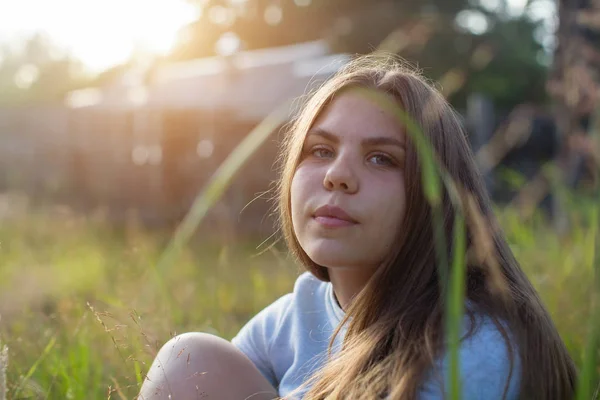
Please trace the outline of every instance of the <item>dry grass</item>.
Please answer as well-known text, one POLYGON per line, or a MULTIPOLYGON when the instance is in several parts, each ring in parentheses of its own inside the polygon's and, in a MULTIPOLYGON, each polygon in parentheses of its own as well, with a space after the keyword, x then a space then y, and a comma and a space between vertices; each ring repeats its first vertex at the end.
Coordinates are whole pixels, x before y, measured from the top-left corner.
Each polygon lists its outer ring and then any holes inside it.
MULTIPOLYGON (((11 363, 6 371, 8 398, 79 399, 134 398, 145 373, 160 345, 177 332, 205 330, 230 339, 253 314, 291 289, 298 270, 281 251, 257 249, 254 242, 228 244, 211 243, 200 233, 166 269, 160 279, 152 270, 171 236, 165 233, 144 231, 137 226, 114 229, 100 219, 85 218, 48 211, 29 211, 4 219, 0 225, 0 241, 3 255, 0 259, 0 337, 11 349, 11 363), (166 288, 170 298, 167 302, 158 294, 161 286, 166 288)), ((577 204, 572 207, 573 228, 568 236, 558 237, 540 216, 525 221, 515 210, 507 209, 498 214, 513 249, 550 310, 567 345, 578 364, 582 364, 591 311, 593 244, 590 240, 589 204, 577 204)), ((600 372, 600 364, 596 369, 596 379, 600 372)))

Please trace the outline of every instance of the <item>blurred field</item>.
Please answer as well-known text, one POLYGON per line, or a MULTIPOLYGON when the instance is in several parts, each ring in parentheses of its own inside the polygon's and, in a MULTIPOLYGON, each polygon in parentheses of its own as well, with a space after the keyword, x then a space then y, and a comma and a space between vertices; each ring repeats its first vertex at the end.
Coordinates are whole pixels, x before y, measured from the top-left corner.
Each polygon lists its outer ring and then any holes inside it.
MULTIPOLYGON (((81 217, 60 209, 30 209, 18 198, 5 199, 0 226, 0 244, 3 256, 0 260, 0 336, 9 347, 8 398, 93 399, 118 399, 133 398, 157 348, 172 335, 189 330, 211 332, 229 339, 254 313, 291 289, 299 270, 281 248, 264 251, 267 245, 256 248, 260 241, 227 245, 214 242, 206 235, 198 235, 161 276, 156 273, 154 267, 169 237, 168 233, 143 231, 133 220, 118 229, 107 224, 101 215, 81 217), (162 297, 161 284, 166 288, 170 298, 162 297)), ((569 205, 569 215, 573 225, 568 235, 559 239, 542 215, 524 221, 514 209, 499 210, 499 216, 514 251, 551 312, 575 360, 581 366, 589 325, 593 276, 594 238, 596 234, 592 217, 595 204, 580 197, 569 205)), ((595 373, 600 374, 600 364, 595 373)))
POLYGON ((8 398, 68 398, 77 399, 108 398, 110 387, 118 391, 110 398, 132 398, 159 345, 177 332, 192 330, 212 332, 230 338, 251 315, 290 289, 297 269, 280 254, 270 251, 258 257, 257 243, 237 244, 233 246, 212 244, 209 236, 197 237, 160 279, 173 298, 164 299, 153 269, 160 253, 169 238, 167 234, 143 232, 133 222, 122 228, 110 227, 101 216, 78 217, 57 209, 36 211, 17 206, 10 216, 4 215, 0 227, 0 244, 3 256, 0 262, 0 290, 1 340, 10 347, 8 375, 8 398))

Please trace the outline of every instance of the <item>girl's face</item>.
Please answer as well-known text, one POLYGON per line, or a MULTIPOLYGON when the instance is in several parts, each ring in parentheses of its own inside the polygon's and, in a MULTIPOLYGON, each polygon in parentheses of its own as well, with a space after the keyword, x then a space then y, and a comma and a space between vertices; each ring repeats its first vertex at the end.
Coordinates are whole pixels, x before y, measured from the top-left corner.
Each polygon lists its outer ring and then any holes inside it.
POLYGON ((393 247, 404 218, 406 201, 404 167, 405 151, 405 134, 395 118, 372 102, 356 93, 347 92, 336 97, 317 119, 305 138, 301 159, 293 178, 291 188, 291 204, 293 228, 301 247, 316 264, 329 268, 376 268, 382 263, 393 247))

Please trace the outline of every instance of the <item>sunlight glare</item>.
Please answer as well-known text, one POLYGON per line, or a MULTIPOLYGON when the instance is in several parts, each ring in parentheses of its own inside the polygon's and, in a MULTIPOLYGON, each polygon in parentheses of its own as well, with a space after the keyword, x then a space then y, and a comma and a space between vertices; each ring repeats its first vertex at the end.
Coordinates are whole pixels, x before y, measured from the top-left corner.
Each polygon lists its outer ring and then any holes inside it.
POLYGON ((97 72, 128 60, 134 50, 161 55, 167 53, 174 45, 179 31, 183 26, 197 19, 199 11, 184 0, 55 0, 51 2, 44 0, 21 0, 17 2, 0 2, 0 41, 8 41, 40 31, 46 34, 59 46, 66 49, 83 62, 90 70, 97 72))

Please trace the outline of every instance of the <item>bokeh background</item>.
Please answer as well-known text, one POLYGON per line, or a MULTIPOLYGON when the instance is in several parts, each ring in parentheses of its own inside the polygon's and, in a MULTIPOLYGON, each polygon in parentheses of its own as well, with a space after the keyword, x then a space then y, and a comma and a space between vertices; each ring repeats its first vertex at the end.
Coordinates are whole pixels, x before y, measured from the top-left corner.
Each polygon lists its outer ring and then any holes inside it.
POLYGON ((289 290, 299 271, 277 235, 272 203, 278 147, 286 126, 306 95, 346 63, 352 55, 381 51, 400 55, 434 81, 461 116, 510 244, 550 311, 577 364, 584 370, 585 398, 591 397, 600 376, 598 336, 600 283, 598 94, 600 75, 600 4, 589 0, 23 0, 0 0, 0 341, 0 398, 80 399, 133 398, 156 351, 171 335, 189 330, 211 332, 230 339, 251 316, 289 290))

